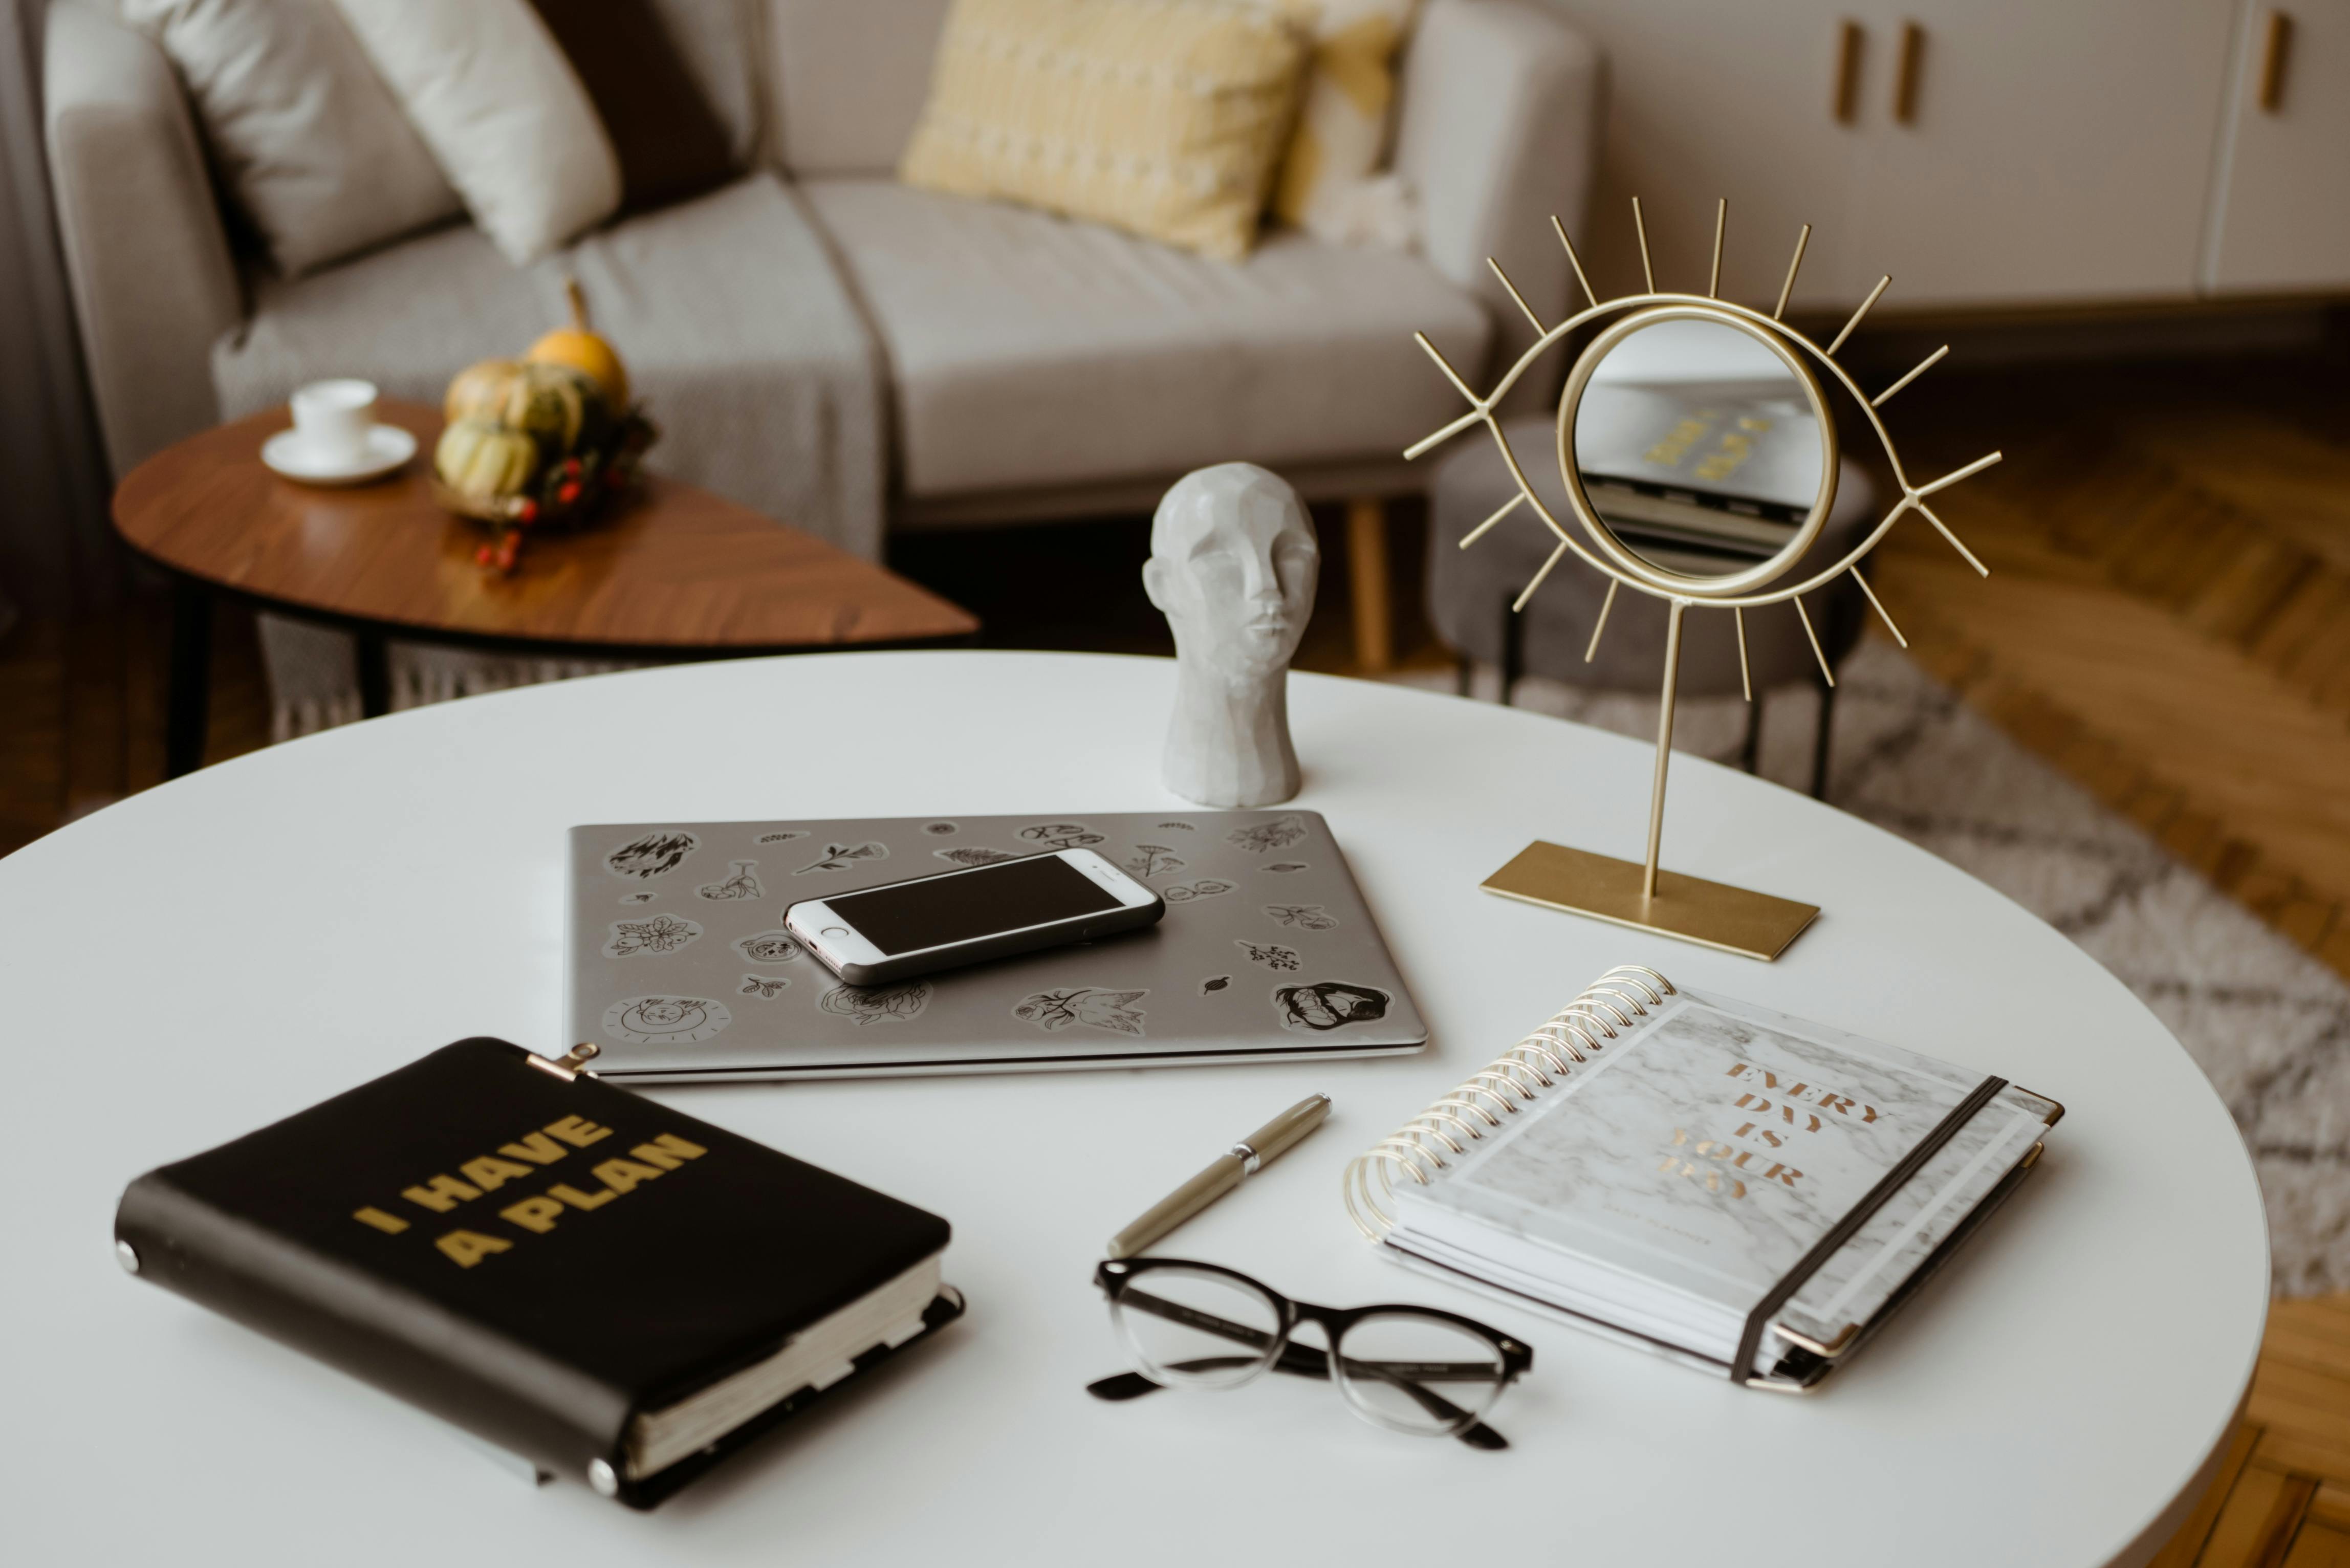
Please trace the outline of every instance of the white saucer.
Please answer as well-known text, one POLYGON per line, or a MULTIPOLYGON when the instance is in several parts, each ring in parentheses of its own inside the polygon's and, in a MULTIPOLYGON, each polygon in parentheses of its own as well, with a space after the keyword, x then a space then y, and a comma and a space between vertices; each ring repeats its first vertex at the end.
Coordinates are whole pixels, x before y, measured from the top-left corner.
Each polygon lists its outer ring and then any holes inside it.
POLYGON ((379 423, 369 428, 365 452, 353 459, 327 462, 313 452, 297 430, 288 429, 265 440, 261 452, 262 462, 275 472, 296 482, 318 485, 350 485, 385 476, 412 458, 419 448, 416 436, 402 427, 379 423))

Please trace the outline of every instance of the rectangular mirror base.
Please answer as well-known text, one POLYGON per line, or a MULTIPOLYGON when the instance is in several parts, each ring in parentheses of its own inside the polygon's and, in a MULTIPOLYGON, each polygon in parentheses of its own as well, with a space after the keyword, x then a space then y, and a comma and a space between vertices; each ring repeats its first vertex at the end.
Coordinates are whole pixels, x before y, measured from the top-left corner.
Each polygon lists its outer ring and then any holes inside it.
POLYGON ((1488 892, 1770 961, 1801 935, 1820 911, 1814 906, 1660 869, 1655 897, 1642 898, 1643 865, 1537 840, 1481 884, 1488 892))

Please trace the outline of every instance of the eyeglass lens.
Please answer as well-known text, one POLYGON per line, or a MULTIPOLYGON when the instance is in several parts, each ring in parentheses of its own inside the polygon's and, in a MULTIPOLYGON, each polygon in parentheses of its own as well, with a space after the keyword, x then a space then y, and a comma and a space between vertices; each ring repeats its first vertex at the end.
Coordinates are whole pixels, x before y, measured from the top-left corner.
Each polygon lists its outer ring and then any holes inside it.
POLYGON ((1371 1314, 1348 1324, 1331 1356, 1336 1381, 1353 1408, 1377 1424, 1405 1432, 1440 1436, 1464 1430, 1491 1408, 1503 1385, 1503 1358, 1492 1342, 1446 1320, 1413 1313, 1396 1312, 1371 1314))
POLYGON ((1263 1371, 1278 1351, 1283 1317, 1277 1303, 1263 1292, 1225 1275, 1177 1266, 1155 1268, 1133 1280, 1113 1301, 1112 1314, 1140 1370, 1159 1382, 1201 1388, 1229 1388, 1246 1382, 1263 1371))

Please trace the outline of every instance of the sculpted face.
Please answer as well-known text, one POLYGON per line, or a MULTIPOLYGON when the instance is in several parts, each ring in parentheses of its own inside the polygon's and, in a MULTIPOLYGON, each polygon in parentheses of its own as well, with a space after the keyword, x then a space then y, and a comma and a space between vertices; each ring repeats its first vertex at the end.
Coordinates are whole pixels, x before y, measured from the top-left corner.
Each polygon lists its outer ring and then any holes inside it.
POLYGON ((1218 674, 1263 676, 1284 668, 1295 652, 1313 608, 1319 557, 1310 519, 1293 489, 1277 476, 1253 465, 1232 462, 1190 474, 1167 493, 1154 518, 1151 557, 1143 574, 1150 599, 1168 617, 1185 660, 1202 659, 1218 674))

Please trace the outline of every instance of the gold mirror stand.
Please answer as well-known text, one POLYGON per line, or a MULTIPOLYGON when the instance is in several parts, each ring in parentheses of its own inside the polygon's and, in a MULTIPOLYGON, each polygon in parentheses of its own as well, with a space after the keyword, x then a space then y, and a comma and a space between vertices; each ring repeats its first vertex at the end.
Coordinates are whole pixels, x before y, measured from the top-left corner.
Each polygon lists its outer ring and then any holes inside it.
POLYGON ((1719 202, 1709 293, 1701 296, 1657 293, 1638 198, 1632 203, 1648 292, 1599 302, 1557 217, 1551 219, 1588 306, 1555 326, 1545 326, 1492 258, 1487 264, 1533 326, 1538 338, 1485 397, 1474 393, 1423 334, 1415 338, 1471 408, 1406 451, 1413 460, 1475 425, 1488 430, 1516 483, 1519 493, 1459 541, 1464 550, 1524 504, 1553 534, 1555 546, 1512 608, 1517 614, 1569 552, 1611 580, 1585 659, 1595 657, 1618 588, 1627 587, 1668 601, 1668 633, 1645 860, 1637 863, 1538 839, 1482 884, 1497 894, 1771 961, 1821 912, 1814 905, 1660 869, 1662 826, 1684 617, 1690 608, 1728 609, 1734 617, 1746 701, 1753 701, 1744 637, 1744 610, 1791 602, 1830 687, 1835 679, 1801 597, 1848 572, 1901 647, 1908 643, 1858 570, 1859 563, 1908 512, 1924 517, 1980 576, 1989 573, 1927 504, 1928 497, 2001 461, 1997 451, 1922 485, 1909 481, 1878 410, 1948 352, 1947 344, 1871 399, 1834 358, 1891 283, 1884 276, 1825 349, 1782 320, 1812 229, 1803 225, 1776 306, 1770 315, 1718 299, 1727 203, 1719 202), (1698 318, 1730 326, 1768 345, 1804 383, 1820 417, 1824 457, 1819 496, 1794 539, 1759 566, 1718 578, 1668 571, 1629 552, 1590 504, 1574 454, 1574 414, 1599 358, 1623 337, 1651 321, 1698 318), (1901 496, 1856 545, 1828 566, 1792 584, 1783 580, 1824 527, 1835 494, 1838 453, 1834 420, 1812 365, 1851 396, 1881 443, 1901 496), (1625 317, 1601 332, 1571 369, 1559 410, 1559 463, 1580 538, 1535 493, 1503 431, 1495 408, 1534 363, 1582 326, 1609 317, 1625 317))

